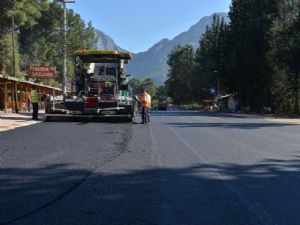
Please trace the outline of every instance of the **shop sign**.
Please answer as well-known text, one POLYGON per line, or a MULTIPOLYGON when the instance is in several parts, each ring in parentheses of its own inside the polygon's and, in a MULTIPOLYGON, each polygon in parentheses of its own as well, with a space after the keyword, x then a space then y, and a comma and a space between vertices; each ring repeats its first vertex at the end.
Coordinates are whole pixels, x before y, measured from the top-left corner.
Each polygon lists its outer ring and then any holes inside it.
POLYGON ((55 67, 43 66, 31 66, 28 72, 28 77, 31 78, 48 79, 55 79, 56 77, 56 71, 55 67))

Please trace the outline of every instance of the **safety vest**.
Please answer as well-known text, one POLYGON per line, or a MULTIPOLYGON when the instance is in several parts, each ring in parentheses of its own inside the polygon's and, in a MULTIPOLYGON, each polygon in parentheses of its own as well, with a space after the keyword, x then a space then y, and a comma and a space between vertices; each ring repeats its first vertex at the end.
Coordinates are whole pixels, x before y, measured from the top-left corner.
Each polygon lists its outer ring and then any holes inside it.
POLYGON ((148 105, 147 107, 150 108, 151 106, 151 98, 150 94, 146 93, 146 97, 148 105))
POLYGON ((32 97, 31 102, 34 103, 38 103, 38 95, 36 90, 31 90, 31 99, 32 97))
POLYGON ((150 108, 151 104, 151 96, 146 92, 145 92, 140 96, 140 100, 142 107, 150 108))

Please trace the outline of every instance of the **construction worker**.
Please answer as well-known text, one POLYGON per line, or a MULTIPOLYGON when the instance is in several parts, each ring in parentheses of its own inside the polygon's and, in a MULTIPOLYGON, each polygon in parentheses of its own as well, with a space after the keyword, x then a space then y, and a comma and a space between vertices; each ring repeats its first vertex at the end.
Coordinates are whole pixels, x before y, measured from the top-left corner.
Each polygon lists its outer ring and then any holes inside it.
POLYGON ((146 91, 147 95, 147 100, 148 104, 147 111, 147 122, 150 123, 150 114, 151 102, 151 98, 150 93, 149 95, 146 91))
POLYGON ((32 86, 31 93, 31 101, 33 110, 32 117, 33 120, 38 120, 38 94, 35 86, 32 86))
POLYGON ((141 117, 142 115, 142 122, 140 123, 144 124, 148 122, 150 122, 149 113, 149 109, 151 105, 151 96, 147 93, 145 89, 142 89, 142 94, 140 96, 139 100, 141 104, 142 108, 142 112, 141 117))

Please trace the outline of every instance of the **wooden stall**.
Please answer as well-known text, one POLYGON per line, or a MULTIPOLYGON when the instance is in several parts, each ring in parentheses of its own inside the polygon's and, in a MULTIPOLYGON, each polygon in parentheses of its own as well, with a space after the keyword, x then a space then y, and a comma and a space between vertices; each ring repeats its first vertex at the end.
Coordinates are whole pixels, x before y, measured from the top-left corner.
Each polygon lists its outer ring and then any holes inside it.
MULTIPOLYGON (((8 111, 12 111, 15 109, 14 90, 14 86, 16 86, 17 100, 17 107, 19 111, 26 111, 27 95, 30 91, 32 87, 32 86, 36 86, 37 91, 40 98, 39 99, 44 95, 48 94, 58 96, 56 95, 61 95, 62 93, 61 89, 28 81, 24 81, 17 78, 12 77, 8 76, 4 76, 0 74, 0 110, 7 112, 8 111)), ((41 107, 43 106, 42 101, 40 105, 41 107)))

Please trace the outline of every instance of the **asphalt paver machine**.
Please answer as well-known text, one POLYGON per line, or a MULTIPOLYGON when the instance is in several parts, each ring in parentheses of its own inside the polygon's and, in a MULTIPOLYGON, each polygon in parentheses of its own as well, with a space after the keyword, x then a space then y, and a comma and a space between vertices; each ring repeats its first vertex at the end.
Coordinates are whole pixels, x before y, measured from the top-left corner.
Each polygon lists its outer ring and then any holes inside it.
POLYGON ((75 69, 74 84, 75 94, 66 96, 59 102, 53 102, 50 112, 46 116, 46 120, 50 120, 56 117, 92 117, 96 118, 105 117, 121 117, 133 121, 135 116, 136 106, 136 101, 133 95, 132 88, 130 84, 129 75, 125 74, 124 66, 132 58, 130 53, 118 51, 102 50, 79 50, 74 52, 75 69))

